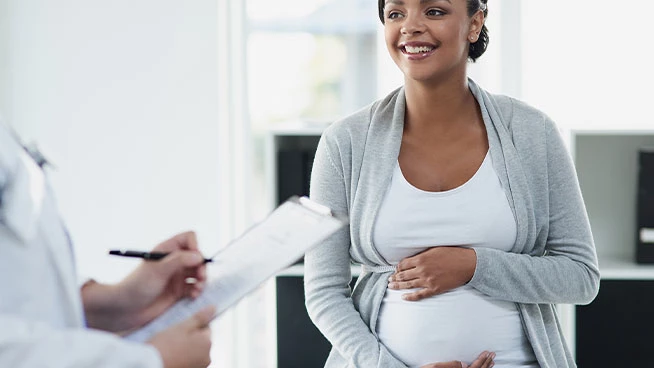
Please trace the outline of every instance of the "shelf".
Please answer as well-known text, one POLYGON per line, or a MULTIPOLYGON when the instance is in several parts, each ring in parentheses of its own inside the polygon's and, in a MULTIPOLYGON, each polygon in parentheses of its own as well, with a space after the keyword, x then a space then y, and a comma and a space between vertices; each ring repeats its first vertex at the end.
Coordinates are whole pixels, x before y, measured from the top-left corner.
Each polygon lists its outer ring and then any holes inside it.
POLYGON ((650 265, 638 264, 632 261, 625 259, 610 259, 604 260, 600 258, 599 264, 600 268, 601 278, 603 280, 654 280, 654 264, 650 265))
POLYGON ((320 136, 326 127, 330 125, 331 122, 321 121, 311 122, 303 121, 299 121, 294 123, 288 123, 275 127, 270 130, 271 134, 275 136, 320 136))
MULTIPOLYGON (((632 261, 626 260, 611 259, 605 260, 600 259, 600 270, 602 280, 654 280, 654 264, 650 265, 638 264, 632 261)), ((279 277, 302 277, 304 274, 304 265, 294 265, 276 274, 279 277)), ((360 266, 353 266, 351 268, 353 277, 358 277, 360 274, 360 266)))
POLYGON ((647 128, 643 125, 633 125, 633 127, 620 125, 621 126, 615 126, 604 128, 584 128, 574 127, 570 129, 572 135, 590 135, 613 136, 619 136, 628 135, 637 136, 650 135, 654 134, 654 129, 647 128))

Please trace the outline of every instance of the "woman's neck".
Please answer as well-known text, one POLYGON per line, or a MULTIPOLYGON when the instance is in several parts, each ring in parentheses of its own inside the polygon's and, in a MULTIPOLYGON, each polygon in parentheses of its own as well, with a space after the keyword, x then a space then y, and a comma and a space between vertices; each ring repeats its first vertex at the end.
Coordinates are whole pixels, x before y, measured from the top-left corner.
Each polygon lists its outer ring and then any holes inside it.
POLYGON ((467 78, 452 78, 446 81, 429 84, 412 80, 405 81, 406 112, 405 119, 405 128, 418 129, 450 129, 453 124, 457 124, 471 112, 470 108, 474 103, 474 98, 469 90, 467 78))

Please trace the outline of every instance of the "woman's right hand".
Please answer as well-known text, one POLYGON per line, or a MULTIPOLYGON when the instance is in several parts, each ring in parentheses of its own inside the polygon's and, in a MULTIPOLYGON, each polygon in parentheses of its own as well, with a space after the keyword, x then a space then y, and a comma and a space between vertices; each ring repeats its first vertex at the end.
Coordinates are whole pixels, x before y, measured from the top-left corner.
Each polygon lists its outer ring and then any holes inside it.
POLYGON ((419 368, 490 368, 494 366, 494 359, 497 354, 485 351, 478 356, 476 360, 469 365, 463 362, 458 361, 454 361, 441 363, 434 363, 425 365, 419 368))
POLYGON ((215 313, 215 307, 211 306, 203 309, 188 319, 161 332, 155 335, 148 343, 154 346, 160 353, 163 363, 164 368, 205 368, 210 364, 211 332, 209 328, 209 324, 214 317, 215 313))

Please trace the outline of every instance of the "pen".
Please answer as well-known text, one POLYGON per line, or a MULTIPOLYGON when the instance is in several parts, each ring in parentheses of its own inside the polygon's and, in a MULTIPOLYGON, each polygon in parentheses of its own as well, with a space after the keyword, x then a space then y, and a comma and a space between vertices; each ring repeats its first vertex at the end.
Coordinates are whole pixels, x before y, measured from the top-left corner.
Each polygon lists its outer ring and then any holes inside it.
MULTIPOLYGON (((167 252, 148 252, 128 250, 122 251, 124 250, 110 250, 108 255, 113 255, 127 257, 141 258, 145 260, 150 260, 154 261, 159 260, 165 257, 171 253, 167 252)), ((205 258, 203 263, 209 263, 214 261, 212 259, 205 258)))

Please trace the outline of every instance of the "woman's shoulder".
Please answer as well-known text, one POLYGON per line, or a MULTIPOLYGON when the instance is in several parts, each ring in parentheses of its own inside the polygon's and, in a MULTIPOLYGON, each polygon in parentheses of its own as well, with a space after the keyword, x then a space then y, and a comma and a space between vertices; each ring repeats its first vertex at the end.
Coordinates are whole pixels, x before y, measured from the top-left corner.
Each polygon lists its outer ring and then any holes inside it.
POLYGON ((491 94, 495 105, 502 117, 502 120, 509 130, 515 134, 526 133, 534 133, 538 131, 548 132, 552 129, 556 129, 556 125, 549 115, 538 108, 531 105, 524 101, 510 96, 497 94, 491 94))
POLYGON ((473 94, 484 105, 491 117, 495 114, 499 115, 499 121, 494 121, 495 125, 499 123, 505 126, 505 128, 514 134, 518 132, 544 129, 545 132, 555 126, 548 115, 539 109, 521 100, 507 95, 491 93, 477 85, 472 79, 469 79, 469 85, 473 94))
POLYGON ((395 108, 395 104, 402 89, 401 87, 393 91, 383 98, 379 99, 360 109, 330 124, 323 132, 323 137, 329 140, 333 140, 347 142, 353 139, 363 138, 367 135, 373 121, 378 117, 387 114, 395 108))

